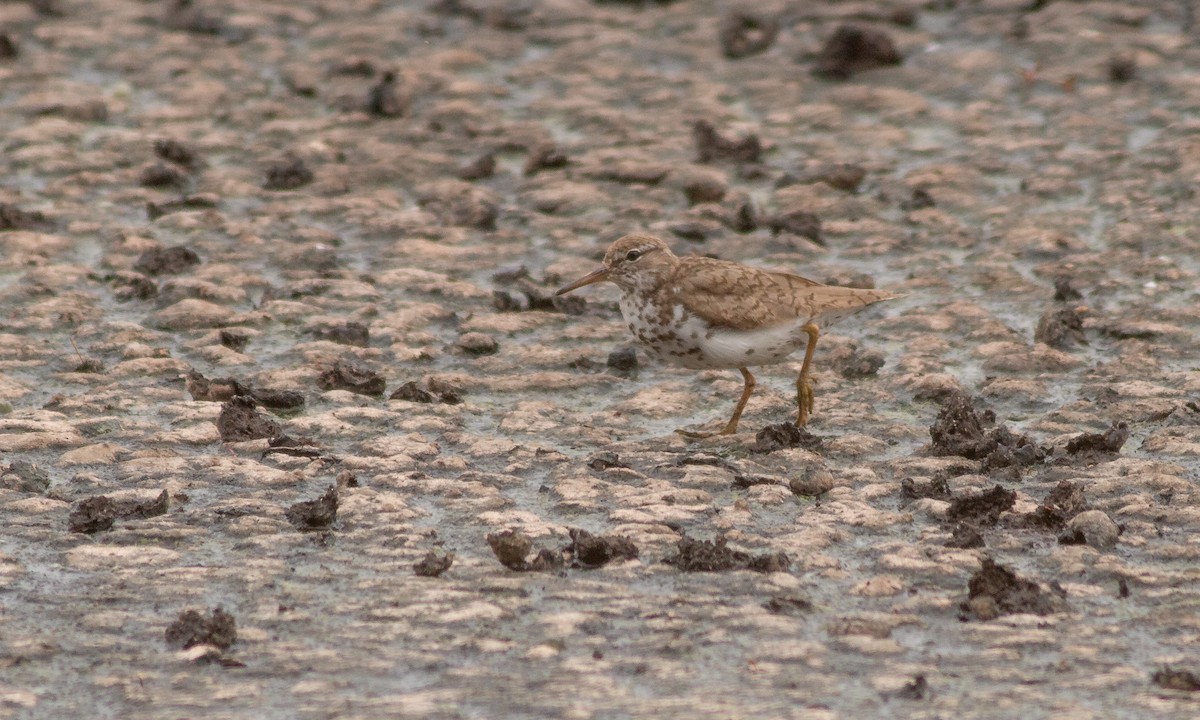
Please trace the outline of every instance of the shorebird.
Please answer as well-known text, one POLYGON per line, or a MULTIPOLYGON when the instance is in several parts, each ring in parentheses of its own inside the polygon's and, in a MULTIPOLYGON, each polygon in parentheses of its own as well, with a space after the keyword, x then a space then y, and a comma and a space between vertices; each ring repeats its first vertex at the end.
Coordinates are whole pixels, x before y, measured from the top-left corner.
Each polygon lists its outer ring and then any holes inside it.
POLYGON ((696 369, 738 369, 744 380, 743 391, 726 426, 717 433, 679 432, 692 438, 734 434, 756 383, 749 367, 780 363, 799 348, 805 348, 804 360, 796 384, 798 411, 796 425, 804 428, 815 407, 810 373, 814 350, 823 327, 875 303, 901 297, 893 292, 826 285, 795 275, 761 269, 729 261, 694 256, 678 257, 662 239, 646 234, 629 234, 615 241, 608 249, 601 267, 556 291, 558 296, 596 282, 610 281, 621 289, 619 307, 631 333, 651 353, 664 361, 696 369))

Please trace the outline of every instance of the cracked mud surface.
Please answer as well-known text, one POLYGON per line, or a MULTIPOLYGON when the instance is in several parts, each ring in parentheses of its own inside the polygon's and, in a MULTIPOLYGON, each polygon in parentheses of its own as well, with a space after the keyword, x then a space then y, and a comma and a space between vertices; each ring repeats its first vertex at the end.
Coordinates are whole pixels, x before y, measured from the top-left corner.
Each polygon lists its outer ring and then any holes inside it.
POLYGON ((1195 194, 1200 174, 1200 47, 1180 2, 768 3, 733 12, 714 2, 145 2, 64 0, 0 5, 0 544, 0 717, 481 718, 1197 717, 1200 501, 1200 229, 1195 194), (908 293, 832 327, 816 349, 816 412, 805 434, 792 431, 796 362, 754 370, 759 382, 736 437, 689 442, 671 430, 725 420, 742 385, 737 373, 659 367, 631 348, 610 286, 555 299, 553 288, 592 269, 611 240, 629 231, 654 231, 676 249, 789 270, 818 280, 908 293))

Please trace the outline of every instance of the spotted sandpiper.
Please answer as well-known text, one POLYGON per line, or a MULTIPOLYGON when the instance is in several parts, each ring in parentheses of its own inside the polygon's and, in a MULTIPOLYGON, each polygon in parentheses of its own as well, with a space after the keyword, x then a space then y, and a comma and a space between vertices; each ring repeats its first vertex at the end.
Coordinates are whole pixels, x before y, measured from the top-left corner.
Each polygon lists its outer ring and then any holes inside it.
POLYGON ((607 251, 601 267, 556 291, 559 296, 589 284, 610 280, 621 290, 619 306, 629 329, 646 349, 662 360, 695 369, 737 368, 744 378, 744 389, 725 428, 716 433, 678 432, 691 437, 734 434, 756 382, 748 367, 780 363, 799 348, 805 348, 804 360, 796 383, 798 411, 796 425, 804 428, 815 407, 810 373, 814 350, 822 327, 875 303, 901 297, 888 291, 827 285, 795 275, 756 268, 733 262, 693 256, 679 257, 659 238, 645 234, 629 234, 615 241, 607 251))

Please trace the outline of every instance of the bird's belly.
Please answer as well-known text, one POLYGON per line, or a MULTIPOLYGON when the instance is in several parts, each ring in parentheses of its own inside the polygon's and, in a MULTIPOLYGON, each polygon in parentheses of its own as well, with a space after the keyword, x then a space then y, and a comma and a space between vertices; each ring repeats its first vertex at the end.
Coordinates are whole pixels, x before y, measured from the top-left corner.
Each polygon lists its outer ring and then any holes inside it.
POLYGON ((666 362, 696 369, 715 368, 736 368, 778 363, 798 349, 805 347, 807 336, 801 329, 804 320, 773 327, 750 330, 737 330, 713 327, 696 316, 681 311, 666 315, 653 306, 639 307, 632 303, 622 302, 622 311, 634 336, 650 354, 666 362))

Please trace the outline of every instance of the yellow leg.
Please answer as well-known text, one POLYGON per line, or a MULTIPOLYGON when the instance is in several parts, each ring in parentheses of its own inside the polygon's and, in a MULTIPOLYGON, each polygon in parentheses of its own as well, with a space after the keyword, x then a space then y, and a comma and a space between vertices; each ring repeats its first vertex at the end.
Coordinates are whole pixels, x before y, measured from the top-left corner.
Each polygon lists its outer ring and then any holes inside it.
POLYGON ((811 377, 811 363, 817 341, 819 337, 819 329, 814 323, 809 323, 801 328, 809 337, 801 370, 796 383, 797 391, 798 415, 796 422, 797 427, 805 427, 809 417, 813 412, 815 405, 811 377))
POLYGON ((740 418, 756 384, 756 380, 746 367, 739 368, 744 380, 744 388, 731 417, 724 429, 715 433, 699 433, 680 429, 675 432, 693 439, 700 439, 720 435, 731 435, 736 433, 740 418))

